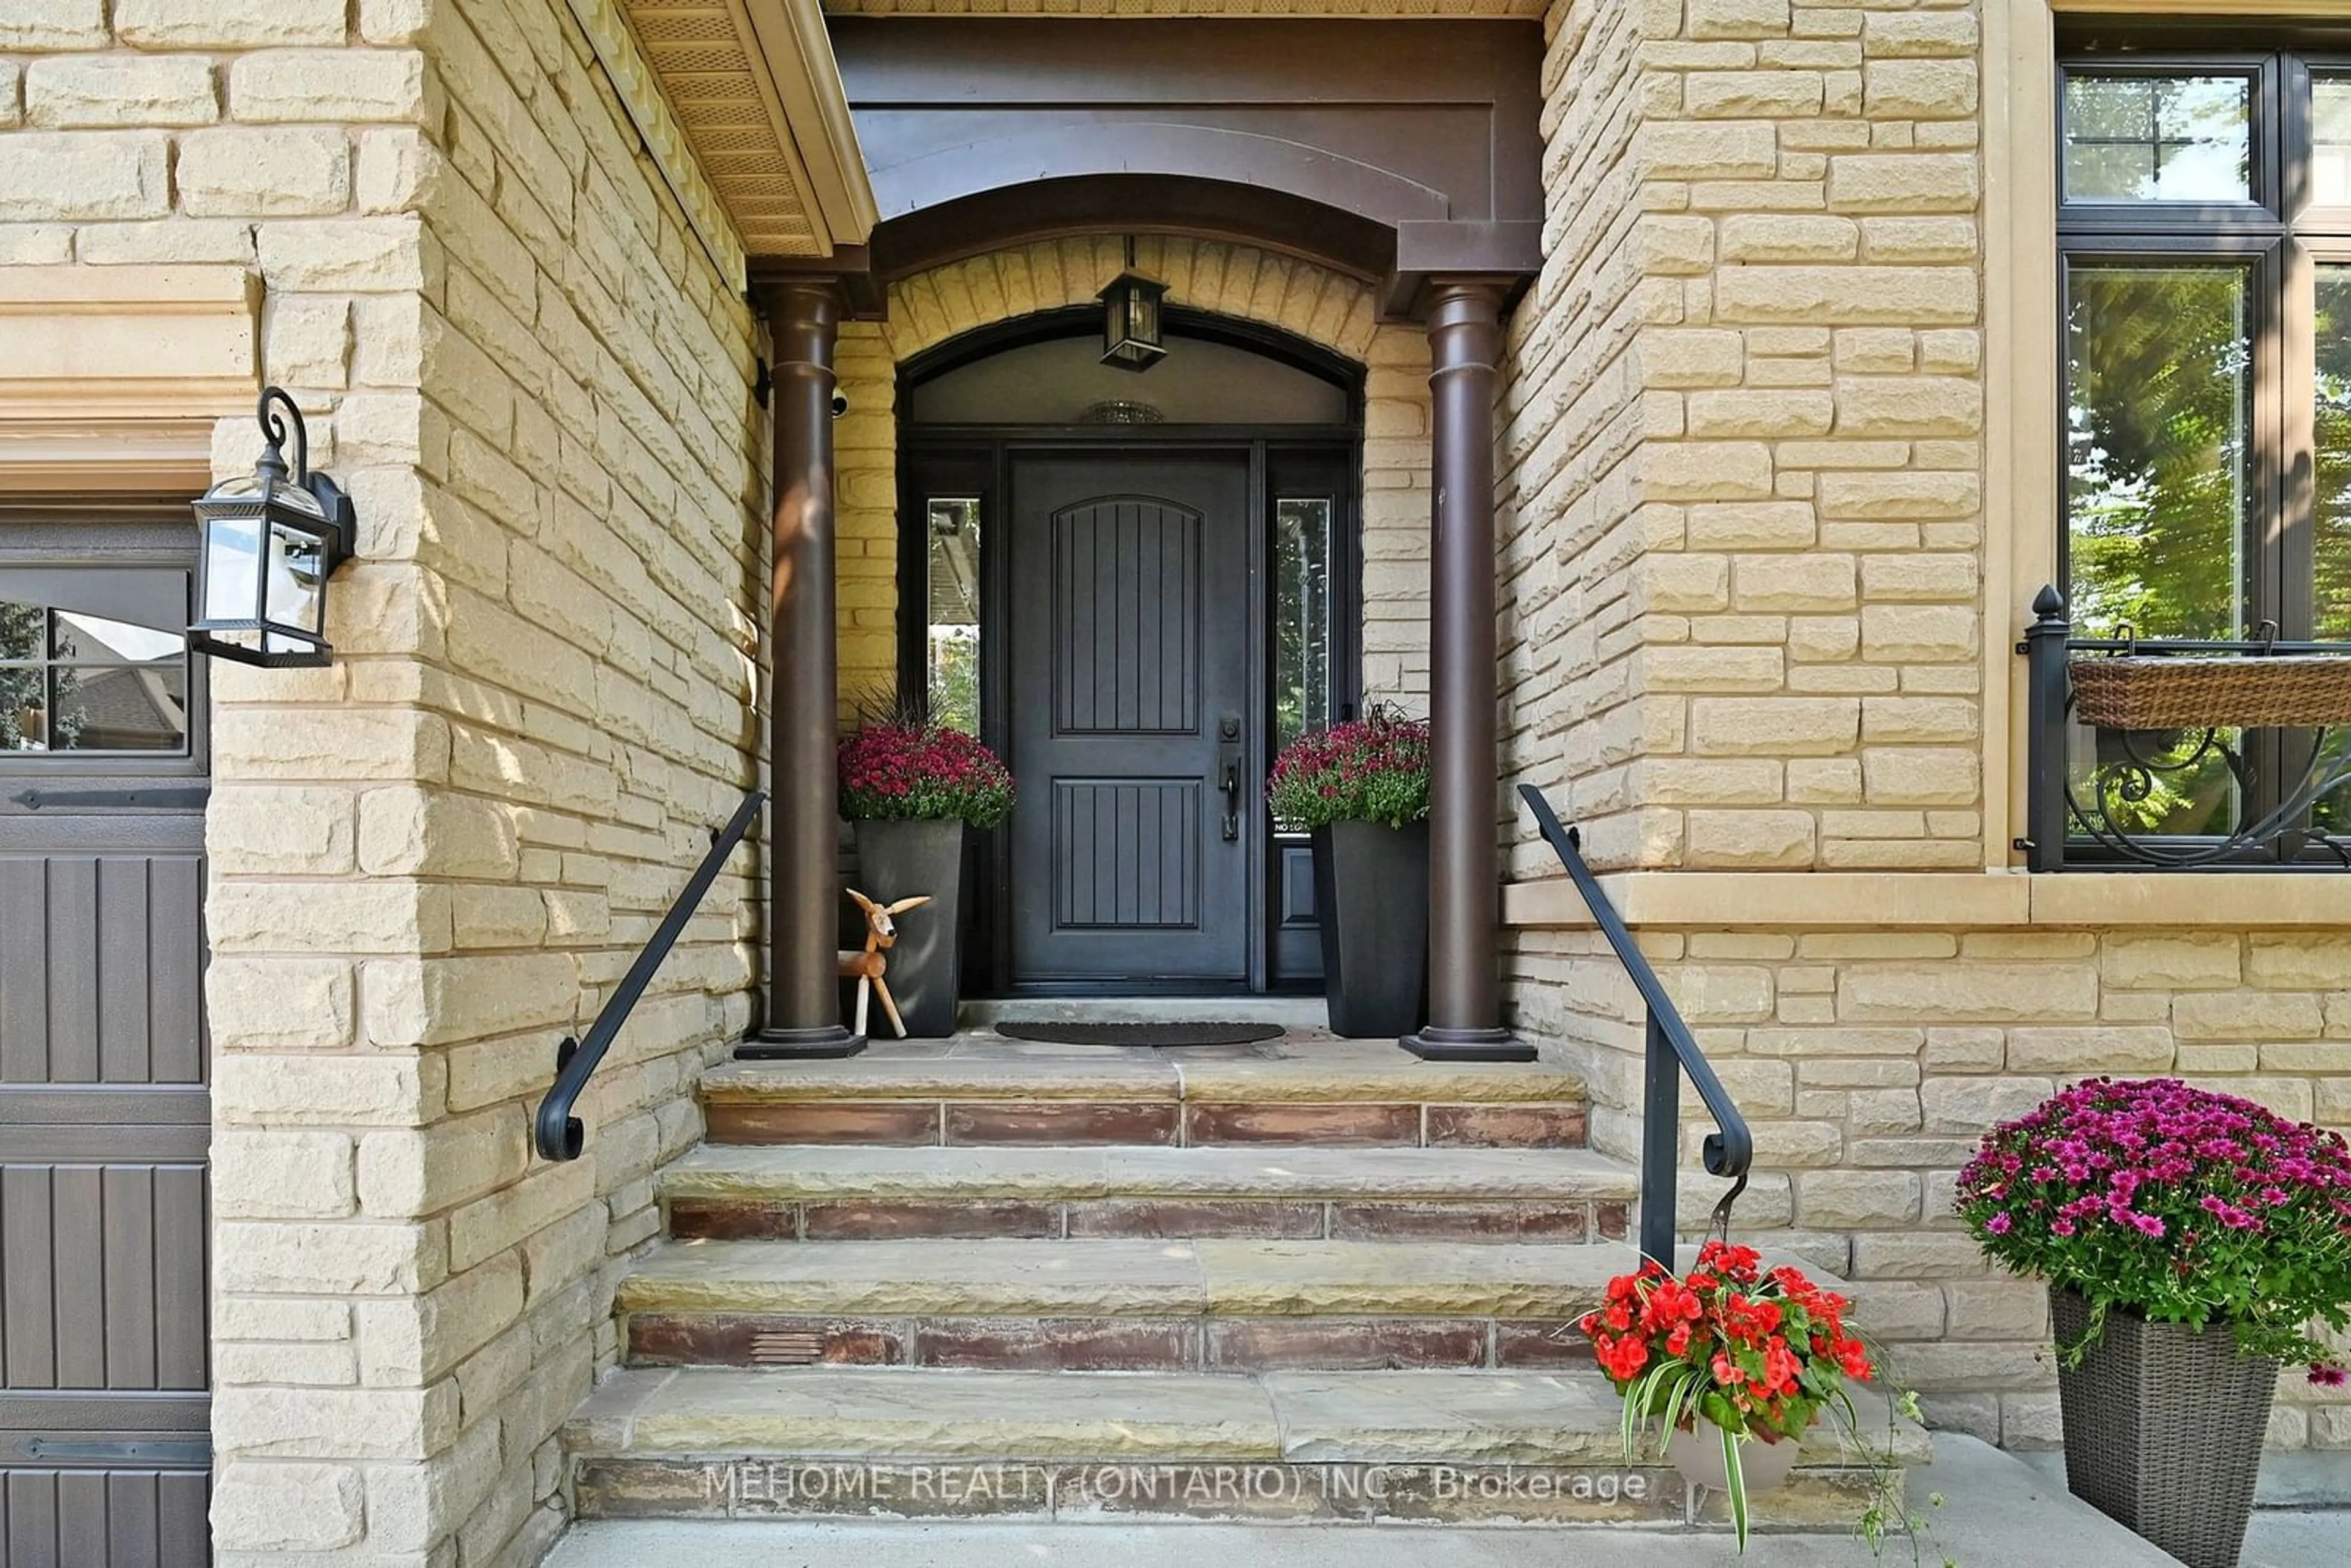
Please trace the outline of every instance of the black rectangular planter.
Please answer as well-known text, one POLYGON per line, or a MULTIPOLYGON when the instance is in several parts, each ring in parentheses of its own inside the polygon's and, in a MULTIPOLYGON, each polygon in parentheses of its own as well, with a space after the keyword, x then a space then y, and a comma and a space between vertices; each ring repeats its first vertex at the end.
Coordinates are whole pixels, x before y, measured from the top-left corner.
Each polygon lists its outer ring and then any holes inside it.
MULTIPOLYGON (((853 823, 861 892, 884 904, 908 897, 929 894, 933 902, 897 917, 898 940, 887 955, 886 984, 912 1038, 946 1038, 956 1028, 962 964, 963 923, 961 888, 965 861, 966 825, 959 820, 941 821, 861 821, 853 823)), ((889 1025, 877 1005, 868 1024, 872 1033, 881 1039, 889 1025)))
POLYGON ((1396 1038, 1412 1032, 1425 1021, 1429 888, 1428 830, 1425 821, 1395 830, 1383 823, 1349 821, 1312 830, 1311 835, 1317 909, 1331 1030, 1342 1038, 1396 1038))
MULTIPOLYGON (((2120 1311, 2109 1311, 2100 1336, 2074 1368, 2058 1365, 2068 1487, 2078 1497, 2192 1568, 2236 1568, 2250 1516, 2279 1367, 2274 1360, 2245 1355, 2224 1323, 2198 1333, 2180 1323, 2158 1323, 2120 1311)), ((2071 1291, 2052 1290, 2056 1343, 2062 1351, 2080 1343, 2088 1331, 2092 1310, 2088 1300, 2071 1291)))

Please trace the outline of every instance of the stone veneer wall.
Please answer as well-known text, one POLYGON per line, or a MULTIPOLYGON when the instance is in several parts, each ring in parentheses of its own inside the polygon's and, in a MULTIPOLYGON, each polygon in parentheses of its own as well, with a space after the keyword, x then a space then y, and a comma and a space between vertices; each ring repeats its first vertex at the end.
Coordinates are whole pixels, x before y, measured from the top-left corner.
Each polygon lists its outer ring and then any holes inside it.
MULTIPOLYGON (((363 556, 336 578, 329 630, 340 657, 322 672, 215 670, 208 993, 214 1054, 214 1519, 221 1562, 530 1563, 561 1524, 556 1427, 613 1356, 609 1262, 657 1230, 650 1173, 698 1138, 695 1075, 747 1021, 753 887, 747 873, 723 880, 589 1094, 589 1157, 549 1166, 529 1154, 527 1124, 561 1034, 584 1025, 757 772, 752 673, 764 580, 752 320, 691 235, 562 0, 16 0, 0 8, 0 264, 233 263, 264 277, 263 368, 311 413, 317 459, 355 494, 363 556)), ((247 416, 220 424, 219 471, 250 470, 256 437, 247 416)))
MULTIPOLYGON (((2085 1075, 2175 1073, 2351 1132, 2351 937, 2320 927, 2241 930, 2174 881, 2176 929, 2150 925, 2117 880, 2115 925, 1967 923, 2007 846, 1985 841, 1985 647, 2007 615, 1986 616, 1980 5, 1741 0, 1558 0, 1547 18, 1547 267, 1512 322, 1501 450, 1505 781, 1541 784, 1602 866, 1761 873, 1710 882, 1725 903, 1719 925, 1635 927, 1758 1134, 1757 1176, 1739 1222, 1846 1274, 1938 1423, 2027 1448, 2058 1437, 2042 1292, 1989 1271, 1949 1214, 1952 1179, 1982 1130, 2085 1075), (1809 881, 1797 873, 1848 873, 1855 927, 1770 922, 1776 896, 1809 881)), ((1596 1147, 1636 1155, 1642 1039, 1639 1001, 1595 932, 1536 921, 1510 933, 1506 966, 1513 1024, 1589 1074, 1596 1147)), ((2287 1374, 2272 1436, 2278 1446, 2351 1449, 2351 1404, 2287 1374)), ((1719 1193, 1696 1167, 1703 1113, 1690 1112, 1680 1221, 1695 1234, 1719 1193)), ((1557 866, 1520 811, 1507 824, 1515 878, 1555 876, 1557 866)))
MULTIPOLYGON (((1736 1211, 1741 1228, 1802 1252, 1853 1279, 1867 1324, 1895 1343, 1897 1372, 1924 1391, 1932 1420, 2011 1446, 2048 1447, 2060 1437, 2042 1288, 1992 1272, 1950 1216, 1953 1177, 1982 1132, 2086 1075, 2175 1075, 2351 1134, 2351 936, 2337 932, 2149 927, 2098 930, 2009 928, 1643 930, 1639 938, 1756 1134, 1758 1173, 1736 1211)), ((1640 1002, 1595 932, 1543 930, 1519 933, 1516 992, 1523 1020, 1550 1038, 1576 1040, 1593 1079, 1593 1144, 1634 1158, 1642 1042, 1640 1002)), ((2296 1367, 2283 1376, 2271 1437, 2275 1446, 2351 1450, 2351 1395, 2312 1388, 2296 1367)), ((1697 1140, 1710 1124, 1696 1111, 1687 1121, 1682 1224, 1698 1232, 1720 1190, 1696 1167, 1697 1140)))
MULTIPOLYGON (((1770 869, 1980 866, 1982 429, 1978 22, 1967 3, 1809 5, 1784 0, 1559 0, 1548 19, 1548 265, 1514 323, 1503 441, 1509 774, 1553 786, 1604 864, 1770 869)), ((1543 859, 1521 823, 1519 871, 1543 859)))
MULTIPOLYGON (((1503 783, 1534 782, 1581 821, 1596 783, 1644 752, 1643 707, 1630 699, 1622 577, 1647 546, 1628 476, 1646 433, 1633 349, 1646 322, 1679 309, 1678 287, 1646 277, 1635 245, 1645 11, 1617 0, 1561 0, 1546 16, 1543 268, 1509 320, 1498 419, 1497 556, 1503 783)), ((1623 821, 1596 824, 1594 852, 1623 859, 1630 842, 1623 821)), ((1544 874, 1533 852, 1521 847, 1509 869, 1544 874)), ((1523 825, 1504 828, 1505 841, 1524 836, 1523 825)))
MULTIPOLYGON (((1363 509, 1364 692, 1423 711, 1428 687, 1426 603, 1430 489, 1428 350, 1419 327, 1377 321, 1372 290, 1360 282, 1300 260, 1229 244, 1144 236, 1135 245, 1138 268, 1169 284, 1172 303, 1276 326, 1366 366, 1363 509)), ((1125 263, 1121 236, 1038 243, 942 267, 892 286, 888 321, 848 323, 840 346, 841 389, 851 408, 835 424, 840 495, 840 639, 844 717, 895 693, 897 549, 894 394, 899 363, 955 336, 1033 312, 1090 303, 1125 263)))

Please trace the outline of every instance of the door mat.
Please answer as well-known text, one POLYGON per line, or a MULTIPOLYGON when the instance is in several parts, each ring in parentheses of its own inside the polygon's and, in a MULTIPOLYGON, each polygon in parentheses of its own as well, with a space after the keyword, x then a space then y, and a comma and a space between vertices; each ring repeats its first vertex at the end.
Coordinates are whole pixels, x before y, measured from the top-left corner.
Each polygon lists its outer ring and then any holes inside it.
POLYGON ((1285 1032, 1280 1025, 1243 1022, 1150 1023, 1081 1023, 1005 1021, 995 1026, 998 1033, 1007 1038, 1049 1043, 1147 1048, 1238 1045, 1278 1039, 1285 1032))

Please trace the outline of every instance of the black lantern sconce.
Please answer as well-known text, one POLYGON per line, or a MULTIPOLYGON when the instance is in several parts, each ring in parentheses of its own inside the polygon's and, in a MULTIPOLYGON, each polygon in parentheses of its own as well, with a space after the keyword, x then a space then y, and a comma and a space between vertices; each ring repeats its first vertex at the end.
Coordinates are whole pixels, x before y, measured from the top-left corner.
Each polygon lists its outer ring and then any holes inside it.
POLYGON ((198 591, 200 616, 189 628, 189 645, 207 654, 266 667, 319 667, 330 664, 333 651, 323 638, 327 581, 339 565, 356 552, 355 513, 350 500, 329 476, 309 472, 307 430, 298 409, 287 392, 274 386, 263 390, 256 413, 266 447, 253 474, 221 482, 193 504, 202 531, 198 591), (290 472, 284 454, 290 422, 295 454, 290 472))
POLYGON ((1133 240, 1127 240, 1125 269, 1097 296, 1104 307, 1104 343, 1102 363, 1138 372, 1147 371, 1166 354, 1162 326, 1162 305, 1168 286, 1140 274, 1134 269, 1133 240))

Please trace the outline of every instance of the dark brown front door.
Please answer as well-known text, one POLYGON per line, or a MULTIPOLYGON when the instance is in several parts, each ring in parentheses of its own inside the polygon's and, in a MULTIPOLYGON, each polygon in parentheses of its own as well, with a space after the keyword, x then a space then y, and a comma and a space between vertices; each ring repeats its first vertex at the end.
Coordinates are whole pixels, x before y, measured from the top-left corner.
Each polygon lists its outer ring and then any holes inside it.
POLYGON ((1022 790, 1010 829, 1011 949, 1014 984, 1245 988, 1249 981, 1249 843, 1261 830, 1249 732, 1257 708, 1249 691, 1249 466, 1246 453, 1017 455, 1010 469, 1010 761, 1022 790))
POLYGON ((208 1561, 206 1063, 202 1016, 204 744, 200 682, 181 638, 187 621, 191 526, 11 519, 0 512, 0 1563, 194 1565, 208 1561))

